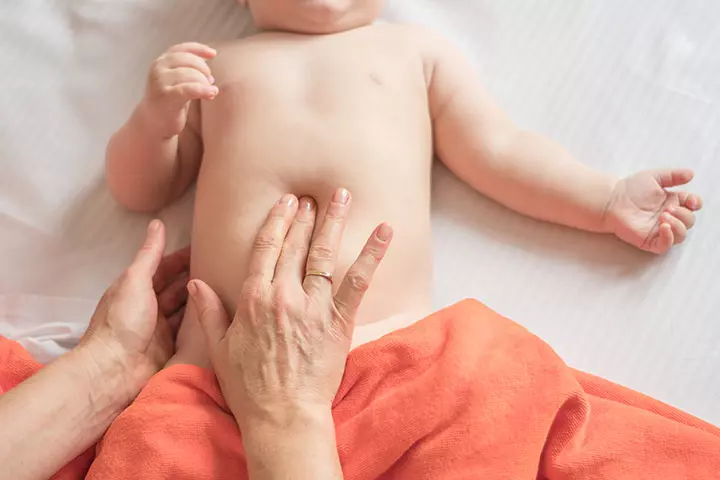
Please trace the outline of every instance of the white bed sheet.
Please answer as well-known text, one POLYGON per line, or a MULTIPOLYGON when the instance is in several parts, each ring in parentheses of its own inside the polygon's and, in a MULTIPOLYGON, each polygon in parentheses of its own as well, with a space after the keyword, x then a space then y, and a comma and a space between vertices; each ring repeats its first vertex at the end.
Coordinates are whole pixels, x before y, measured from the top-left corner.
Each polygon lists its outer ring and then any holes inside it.
MULTIPOLYGON (((523 219, 481 198, 437 166, 434 182, 434 215, 436 258, 435 305, 440 308, 464 297, 475 297, 521 323, 550 343, 570 364, 638 389, 720 425, 720 215, 720 162, 720 1, 700 0, 391 0, 386 19, 423 23, 441 30, 474 59, 491 91, 521 124, 559 139, 588 164, 622 175, 644 168, 681 165, 695 168, 698 177, 692 188, 705 197, 705 208, 688 242, 664 258, 652 258, 608 238, 583 234, 523 219)), ((22 341, 40 360, 48 360, 77 342, 100 294, 127 263, 143 234, 147 217, 130 214, 117 207, 102 184, 103 150, 110 133, 125 119, 140 94, 149 62, 169 45, 184 40, 207 41, 238 36, 250 28, 247 15, 230 0, 27 0, 0 3, 0 63, 5 67, 0 83, 0 334, 22 341)), ((190 224, 190 197, 164 212, 174 246, 186 242, 190 224)))

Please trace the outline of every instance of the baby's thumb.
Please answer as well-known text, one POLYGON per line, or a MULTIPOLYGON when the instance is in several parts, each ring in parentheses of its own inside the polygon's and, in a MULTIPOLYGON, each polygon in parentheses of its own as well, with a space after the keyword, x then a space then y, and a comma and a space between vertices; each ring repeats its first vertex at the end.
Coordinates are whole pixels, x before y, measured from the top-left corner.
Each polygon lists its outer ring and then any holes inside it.
POLYGON ((197 280, 193 280, 188 284, 189 300, 188 305, 194 309, 203 331, 209 349, 213 350, 222 339, 227 331, 230 321, 226 312, 217 294, 204 282, 197 280))

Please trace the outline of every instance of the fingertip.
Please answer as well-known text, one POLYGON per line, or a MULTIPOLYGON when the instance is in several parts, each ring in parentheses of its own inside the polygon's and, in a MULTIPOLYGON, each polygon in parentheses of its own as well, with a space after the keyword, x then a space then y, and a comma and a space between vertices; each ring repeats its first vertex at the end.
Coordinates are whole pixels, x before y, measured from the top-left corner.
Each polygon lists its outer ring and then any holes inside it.
POLYGON ((188 294, 194 299, 197 296, 198 292, 198 288, 196 280, 192 280, 188 282, 187 287, 188 294))
POLYGON ((390 242, 392 239, 394 233, 393 229, 391 225, 385 222, 384 222, 378 226, 376 230, 376 235, 377 239, 384 243, 390 242))
POLYGON ((660 228, 661 237, 663 241, 662 243, 663 247, 663 251, 667 251, 674 243, 674 237, 670 223, 663 223, 660 228))
POLYGON ((699 210, 702 208, 702 199, 700 196, 696 195, 692 195, 691 194, 689 207, 694 211, 699 210))
POLYGON ((299 204, 298 209, 300 212, 304 212, 306 214, 314 214, 316 210, 316 205, 314 199, 311 197, 304 196, 299 199, 298 204, 299 204))
POLYGON ((161 221, 157 219, 153 219, 149 224, 147 229, 151 232, 157 232, 162 227, 162 223, 161 221))
POLYGON ((210 47, 207 47, 202 51, 197 54, 206 60, 210 60, 216 57, 218 52, 214 49, 210 47))
POLYGON ((149 250, 153 252, 157 258, 157 264, 153 267, 156 269, 162 258, 162 254, 164 251, 164 226, 163 222, 157 219, 154 219, 148 224, 145 243, 143 250, 149 250))

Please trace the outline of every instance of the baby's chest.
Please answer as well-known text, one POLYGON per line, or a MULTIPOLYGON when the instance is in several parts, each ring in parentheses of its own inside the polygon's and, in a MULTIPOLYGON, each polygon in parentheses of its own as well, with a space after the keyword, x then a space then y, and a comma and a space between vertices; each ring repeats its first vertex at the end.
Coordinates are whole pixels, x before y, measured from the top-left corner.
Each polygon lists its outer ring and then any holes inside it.
POLYGON ((261 102, 265 105, 274 104, 278 107, 298 104, 322 108, 352 106, 374 107, 380 105, 388 106, 395 103, 422 102, 426 99, 426 88, 422 67, 417 60, 399 52, 372 52, 362 49, 321 48, 292 48, 287 50, 269 50, 262 55, 248 54, 239 55, 235 60, 226 60, 228 64, 216 77, 223 92, 229 97, 246 102, 261 102))

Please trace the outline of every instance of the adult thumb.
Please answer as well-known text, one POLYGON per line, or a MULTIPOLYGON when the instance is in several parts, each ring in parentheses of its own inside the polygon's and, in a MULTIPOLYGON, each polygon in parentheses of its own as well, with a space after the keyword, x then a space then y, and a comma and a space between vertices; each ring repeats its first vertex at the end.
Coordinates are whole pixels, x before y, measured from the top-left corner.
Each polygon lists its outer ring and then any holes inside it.
POLYGON ((194 309, 204 334, 208 348, 212 351, 222 339, 226 333, 230 323, 229 318, 217 294, 205 283, 199 280, 193 280, 188 284, 189 300, 188 305, 194 309))

